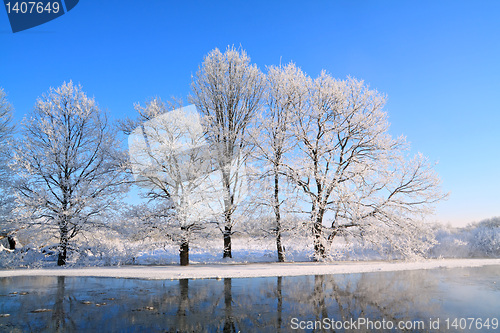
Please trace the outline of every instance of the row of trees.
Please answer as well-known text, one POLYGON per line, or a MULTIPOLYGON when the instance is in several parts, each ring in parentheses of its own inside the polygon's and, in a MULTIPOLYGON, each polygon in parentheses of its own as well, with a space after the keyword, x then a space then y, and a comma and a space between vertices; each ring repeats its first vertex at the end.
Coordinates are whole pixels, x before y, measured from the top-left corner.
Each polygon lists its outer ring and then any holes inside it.
MULTIPOLYGON (((421 227, 421 218, 431 211, 434 203, 444 197, 439 190, 439 181, 427 160, 421 154, 408 159, 408 146, 403 137, 391 138, 386 114, 383 110, 385 97, 354 78, 338 80, 323 72, 315 80, 309 77, 293 64, 268 67, 265 74, 252 64, 244 51, 229 47, 224 53, 217 49, 209 53, 192 79, 191 107, 182 107, 182 103, 164 103, 158 97, 141 106, 136 104, 137 118, 122 120, 117 128, 128 136, 129 155, 122 150, 117 132, 92 98, 87 97, 80 87, 68 82, 38 99, 33 110, 24 120, 14 149, 9 143, 13 130, 10 119, 10 107, 1 91, 0 99, 1 121, 0 143, 2 150, 1 191, 16 190, 16 219, 51 225, 59 238, 59 265, 65 264, 71 239, 89 227, 105 223, 107 216, 119 210, 122 196, 133 182, 143 188, 149 203, 139 216, 145 228, 152 220, 178 226, 178 235, 164 235, 179 243, 181 265, 189 264, 189 244, 192 234, 202 230, 206 223, 215 223, 221 232, 224 244, 223 257, 232 257, 231 240, 239 216, 252 214, 253 218, 274 217, 270 231, 275 238, 279 262, 285 260, 283 216, 302 214, 306 216, 314 241, 314 256, 317 261, 326 257, 328 248, 337 235, 349 233, 373 242, 390 243, 404 251, 425 246, 426 240, 421 227), (6 167, 5 160, 11 160, 10 166, 16 177, 6 167)), ((12 199, 9 204, 2 202, 2 208, 12 207, 12 199)))

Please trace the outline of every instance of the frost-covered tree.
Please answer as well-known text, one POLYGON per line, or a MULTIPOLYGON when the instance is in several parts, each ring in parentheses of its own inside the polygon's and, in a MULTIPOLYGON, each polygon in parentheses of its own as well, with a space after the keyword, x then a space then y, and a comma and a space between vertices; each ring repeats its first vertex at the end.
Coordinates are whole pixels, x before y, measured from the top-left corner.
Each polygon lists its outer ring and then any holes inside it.
POLYGON ((8 167, 12 157, 11 139, 14 131, 14 127, 12 124, 12 106, 8 101, 5 93, 1 87, 0 89, 0 239, 7 237, 8 239, 10 249, 15 249, 15 242, 13 234, 16 229, 15 223, 13 219, 12 212, 14 202, 14 198, 12 190, 13 180, 14 178, 12 170, 8 167))
POLYGON ((64 265, 67 260, 67 254, 71 240, 81 232, 98 223, 102 217, 120 203, 120 196, 124 192, 126 175, 122 170, 121 162, 123 158, 119 143, 116 139, 116 133, 108 123, 105 113, 101 111, 93 98, 89 98, 82 90, 81 86, 68 82, 57 88, 52 88, 37 101, 32 112, 22 122, 21 136, 17 142, 14 157, 14 166, 20 172, 21 182, 16 186, 18 207, 27 220, 46 225, 54 231, 58 239, 58 265, 64 265))
POLYGON ((292 63, 287 65, 278 67, 273 66, 269 67, 266 76, 266 88, 263 108, 253 127, 252 136, 256 158, 261 162, 261 168, 256 171, 260 174, 260 180, 263 184, 263 191, 259 193, 259 200, 262 204, 271 208, 274 215, 274 225, 271 231, 275 235, 278 261, 283 262, 285 258, 285 253, 282 241, 282 234, 284 230, 282 215, 284 214, 283 207, 291 198, 290 191, 284 192, 283 188, 287 185, 282 182, 287 180, 283 176, 283 165, 286 156, 296 144, 290 127, 294 120, 304 107, 307 99, 308 89, 308 79, 304 73, 292 63))
POLYGON ((306 107, 299 110, 292 127, 293 134, 298 143, 286 165, 287 176, 301 191, 311 209, 304 210, 310 214, 314 240, 315 260, 326 256, 327 246, 339 232, 355 231, 366 240, 379 244, 388 244, 402 251, 412 248, 420 249, 426 246, 425 238, 430 237, 420 223, 420 217, 432 210, 432 204, 443 198, 439 188, 439 181, 431 166, 421 154, 409 159, 406 153, 407 145, 403 137, 394 139, 388 134, 389 124, 384 110, 385 97, 374 90, 370 90, 363 82, 354 79, 336 80, 324 72, 309 84, 309 94, 306 107))
POLYGON ((256 66, 250 64, 250 60, 245 51, 229 47, 223 54, 218 48, 210 52, 205 58, 192 82, 192 94, 191 99, 200 113, 204 116, 202 120, 206 133, 206 139, 215 158, 218 170, 222 172, 223 204, 223 219, 220 229, 223 233, 224 245, 223 257, 232 257, 231 248, 231 238, 235 221, 233 215, 238 206, 237 193, 242 181, 241 174, 247 155, 246 150, 248 142, 247 136, 249 123, 259 109, 264 88, 264 81, 261 73, 256 66))
POLYGON ((135 105, 140 117, 137 121, 128 121, 124 123, 126 132, 130 132, 129 139, 130 163, 137 184, 141 187, 147 189, 146 195, 154 204, 154 208, 143 214, 144 222, 164 232, 164 238, 169 238, 179 243, 180 265, 189 265, 189 245, 192 233, 201 230, 203 222, 211 216, 210 198, 213 187, 211 182, 212 170, 210 155, 198 114, 193 106, 178 108, 174 110, 169 110, 167 105, 157 98, 151 101, 144 107, 135 105), (172 232, 172 226, 176 226, 177 231, 172 232), (134 130, 130 131, 130 126, 137 126, 134 130))

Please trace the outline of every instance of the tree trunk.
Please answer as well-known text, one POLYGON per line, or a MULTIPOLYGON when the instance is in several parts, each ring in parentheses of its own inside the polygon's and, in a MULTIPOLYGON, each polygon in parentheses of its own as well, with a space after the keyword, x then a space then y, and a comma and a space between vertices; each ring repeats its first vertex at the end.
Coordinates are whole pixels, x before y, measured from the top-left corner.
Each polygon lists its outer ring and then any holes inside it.
POLYGON ((66 245, 61 245, 60 248, 58 256, 58 260, 57 264, 58 266, 62 266, 66 264, 67 254, 67 249, 66 245))
POLYGON ((225 227, 223 235, 224 241, 224 245, 223 258, 232 258, 231 245, 232 218, 232 211, 234 202, 234 198, 231 192, 231 187, 230 176, 228 172, 223 168, 222 173, 223 181, 223 185, 226 193, 226 197, 224 200, 224 221, 225 227))
POLYGON ((223 238, 224 236, 224 247, 223 258, 232 258, 231 245, 231 226, 226 225, 224 231, 223 238))
POLYGON ((276 240, 278 259, 279 262, 284 262, 285 258, 284 249, 282 245, 281 232, 281 218, 280 214, 279 193, 279 176, 277 171, 275 168, 275 177, 274 200, 274 207, 276 223, 276 240))
POLYGON ((281 231, 278 226, 277 228, 277 232, 276 239, 277 248, 278 260, 280 262, 284 262, 285 260, 285 252, 284 248, 282 244, 281 235, 281 231))
POLYGON ((15 250, 16 243, 14 238, 12 236, 8 236, 7 238, 9 245, 9 249, 11 250, 15 250))
POLYGON ((189 243, 187 239, 183 239, 181 244, 180 247, 180 264, 181 266, 185 266, 189 265, 189 243))
POLYGON ((314 243, 314 260, 317 261, 325 257, 325 249, 324 244, 323 244, 321 239, 322 235, 321 236, 322 230, 322 226, 315 223, 313 227, 314 243))
POLYGON ((318 261, 322 259, 326 258, 326 250, 325 246, 323 242, 322 227, 322 223, 324 212, 323 210, 319 210, 315 221, 313 226, 314 246, 314 261, 318 261))
POLYGON ((57 266, 62 266, 66 264, 67 256, 68 236, 68 232, 66 227, 61 227, 60 230, 60 239, 59 250, 57 266))

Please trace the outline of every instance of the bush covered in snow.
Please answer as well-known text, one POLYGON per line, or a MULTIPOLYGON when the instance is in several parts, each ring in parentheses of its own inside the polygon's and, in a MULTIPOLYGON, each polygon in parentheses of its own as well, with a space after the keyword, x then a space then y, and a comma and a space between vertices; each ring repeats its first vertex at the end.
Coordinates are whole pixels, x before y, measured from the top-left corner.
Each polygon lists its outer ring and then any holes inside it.
POLYGON ((442 227, 436 230, 436 238, 438 242, 430 251, 430 256, 435 257, 454 258, 485 257, 500 258, 500 217, 496 217, 476 223, 470 224, 464 228, 442 227))

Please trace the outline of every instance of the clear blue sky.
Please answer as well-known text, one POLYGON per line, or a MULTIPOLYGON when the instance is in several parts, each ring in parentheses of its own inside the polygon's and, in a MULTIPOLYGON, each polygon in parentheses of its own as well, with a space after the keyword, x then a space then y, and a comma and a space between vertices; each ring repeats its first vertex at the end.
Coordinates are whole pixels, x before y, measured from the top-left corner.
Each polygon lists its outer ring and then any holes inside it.
POLYGON ((190 90, 191 74, 195 73, 205 54, 216 47, 224 49, 229 45, 242 46, 259 67, 293 61, 311 76, 316 76, 323 69, 340 78, 350 75, 364 80, 373 88, 388 95, 387 110, 394 135, 405 134, 414 151, 420 151, 439 163, 437 169, 443 181, 443 190, 451 192, 450 200, 438 205, 436 220, 458 225, 500 215, 500 129, 500 1, 180 1, 82 0, 72 11, 53 21, 23 32, 11 33, 6 11, 0 7, 0 86, 4 88, 19 120, 31 109, 37 97, 49 89, 70 80, 83 85, 84 90, 115 118, 133 115, 133 102, 144 102, 151 97, 186 97, 190 90))

